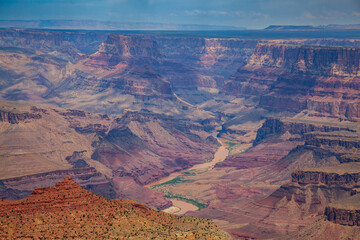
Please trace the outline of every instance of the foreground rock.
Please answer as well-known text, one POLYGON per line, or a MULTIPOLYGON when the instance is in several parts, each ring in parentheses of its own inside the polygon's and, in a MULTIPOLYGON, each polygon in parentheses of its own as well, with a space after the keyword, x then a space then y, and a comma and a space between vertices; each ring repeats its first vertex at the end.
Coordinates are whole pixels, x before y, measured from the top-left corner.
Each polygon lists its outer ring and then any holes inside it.
POLYGON ((47 187, 37 189, 27 198, 14 201, 0 200, 0 217, 1 221, 0 236, 3 239, 26 238, 38 238, 42 239, 55 238, 63 239, 67 238, 96 239, 100 238, 113 239, 121 238, 144 239, 160 238, 165 239, 231 239, 228 235, 213 224, 210 220, 188 217, 179 217, 154 210, 144 205, 128 199, 109 200, 91 193, 81 188, 72 178, 68 177, 51 188, 47 187))

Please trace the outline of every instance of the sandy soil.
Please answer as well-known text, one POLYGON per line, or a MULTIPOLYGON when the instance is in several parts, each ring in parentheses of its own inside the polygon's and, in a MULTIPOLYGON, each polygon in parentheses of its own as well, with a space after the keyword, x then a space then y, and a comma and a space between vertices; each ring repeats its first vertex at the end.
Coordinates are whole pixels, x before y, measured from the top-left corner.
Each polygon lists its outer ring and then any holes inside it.
POLYGON ((198 210, 198 207, 192 204, 188 203, 184 201, 173 199, 169 199, 173 202, 173 206, 174 206, 180 209, 179 211, 175 212, 173 212, 173 214, 178 215, 182 215, 189 211, 194 211, 198 210))

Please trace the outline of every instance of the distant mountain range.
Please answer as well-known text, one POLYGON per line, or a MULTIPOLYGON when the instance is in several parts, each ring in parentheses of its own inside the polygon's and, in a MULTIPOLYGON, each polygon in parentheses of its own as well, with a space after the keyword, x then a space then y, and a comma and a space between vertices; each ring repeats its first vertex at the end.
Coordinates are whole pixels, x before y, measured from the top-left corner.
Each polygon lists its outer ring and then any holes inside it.
POLYGON ((350 24, 346 25, 336 24, 331 24, 329 25, 321 25, 317 26, 309 25, 302 25, 304 26, 298 25, 271 25, 264 29, 266 30, 285 31, 307 31, 326 30, 360 30, 360 24, 350 24))
POLYGON ((124 22, 108 21, 86 20, 0 20, 0 28, 6 28, 10 27, 21 28, 49 29, 56 29, 97 30, 190 30, 188 31, 197 30, 245 30, 246 28, 242 27, 226 26, 210 25, 188 24, 155 23, 149 22, 124 22))

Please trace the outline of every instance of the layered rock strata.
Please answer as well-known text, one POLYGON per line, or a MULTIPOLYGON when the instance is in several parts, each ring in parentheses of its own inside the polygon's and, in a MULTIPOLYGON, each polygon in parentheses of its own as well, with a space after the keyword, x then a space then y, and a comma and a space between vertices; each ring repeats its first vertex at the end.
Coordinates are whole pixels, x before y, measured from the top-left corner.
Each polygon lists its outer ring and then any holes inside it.
POLYGON ((307 109, 323 116, 329 116, 354 120, 359 119, 359 104, 357 96, 360 88, 359 81, 359 60, 360 52, 359 48, 349 47, 332 47, 304 46, 284 44, 263 43, 259 43, 256 48, 254 53, 244 67, 240 68, 224 86, 222 91, 238 96, 249 96, 256 95, 260 96, 259 101, 259 106, 276 111, 283 110, 298 112, 307 109))

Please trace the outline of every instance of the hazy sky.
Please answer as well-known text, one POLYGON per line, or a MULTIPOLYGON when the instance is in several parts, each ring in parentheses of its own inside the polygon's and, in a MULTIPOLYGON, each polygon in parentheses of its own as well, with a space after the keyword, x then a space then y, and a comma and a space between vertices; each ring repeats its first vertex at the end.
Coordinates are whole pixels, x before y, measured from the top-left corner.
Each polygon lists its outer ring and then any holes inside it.
POLYGON ((248 28, 263 28, 269 25, 285 24, 300 25, 345 24, 360 24, 360 0, 98 0, 0 0, 0 19, 5 20, 36 20, 59 19, 94 20, 117 21, 140 22, 174 23, 183 24, 206 24, 217 25, 244 26, 248 28))

